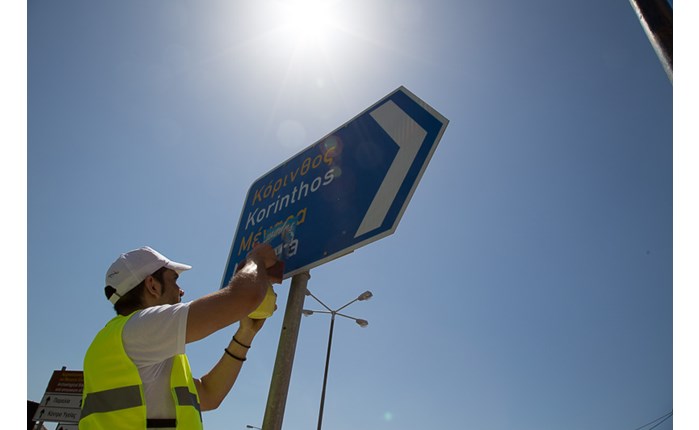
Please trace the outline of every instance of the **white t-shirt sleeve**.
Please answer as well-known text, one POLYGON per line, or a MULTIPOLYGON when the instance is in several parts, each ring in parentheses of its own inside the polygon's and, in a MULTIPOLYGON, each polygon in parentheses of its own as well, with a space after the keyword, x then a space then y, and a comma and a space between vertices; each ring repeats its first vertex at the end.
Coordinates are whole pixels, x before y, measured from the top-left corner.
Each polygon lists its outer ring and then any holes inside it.
POLYGON ((138 367, 153 365, 174 356, 185 352, 186 326, 190 302, 170 305, 165 305, 150 307, 136 312, 125 325, 122 334, 122 338, 126 352, 138 367))

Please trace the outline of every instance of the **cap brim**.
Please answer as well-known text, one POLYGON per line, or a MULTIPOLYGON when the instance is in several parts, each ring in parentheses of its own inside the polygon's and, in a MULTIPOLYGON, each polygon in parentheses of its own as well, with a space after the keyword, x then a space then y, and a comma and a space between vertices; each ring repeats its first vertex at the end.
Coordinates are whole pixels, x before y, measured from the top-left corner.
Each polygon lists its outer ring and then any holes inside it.
POLYGON ((192 266, 181 263, 170 261, 163 267, 166 267, 180 274, 183 272, 192 268, 192 266))

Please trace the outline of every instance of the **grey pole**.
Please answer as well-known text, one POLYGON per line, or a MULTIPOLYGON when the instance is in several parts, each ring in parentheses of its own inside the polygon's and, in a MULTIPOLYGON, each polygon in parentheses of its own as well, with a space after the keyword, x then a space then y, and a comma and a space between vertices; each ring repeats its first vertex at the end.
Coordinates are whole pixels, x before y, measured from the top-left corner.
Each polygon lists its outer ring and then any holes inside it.
POLYGON ((263 430, 281 430, 290 381, 296 345, 300 326, 300 322, 307 285, 310 276, 310 272, 302 272, 292 277, 288 298, 283 321, 271 383, 262 427, 263 430))
POLYGON ((336 312, 331 312, 331 320, 328 343, 324 375, 321 398, 320 406, 319 411, 318 426, 318 430, 321 430, 322 426, 322 422, 325 399, 326 390, 329 366, 333 332, 336 312))

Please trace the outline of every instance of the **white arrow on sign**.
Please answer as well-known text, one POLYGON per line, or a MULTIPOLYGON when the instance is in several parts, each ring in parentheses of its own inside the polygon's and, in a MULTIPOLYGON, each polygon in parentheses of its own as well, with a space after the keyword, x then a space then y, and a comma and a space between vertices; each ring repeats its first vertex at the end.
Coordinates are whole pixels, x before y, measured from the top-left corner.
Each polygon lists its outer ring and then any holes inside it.
POLYGON ((424 129, 393 102, 390 100, 370 113, 371 117, 378 123, 395 142, 399 146, 399 150, 360 225, 354 236, 355 238, 381 226, 408 172, 427 133, 424 129))

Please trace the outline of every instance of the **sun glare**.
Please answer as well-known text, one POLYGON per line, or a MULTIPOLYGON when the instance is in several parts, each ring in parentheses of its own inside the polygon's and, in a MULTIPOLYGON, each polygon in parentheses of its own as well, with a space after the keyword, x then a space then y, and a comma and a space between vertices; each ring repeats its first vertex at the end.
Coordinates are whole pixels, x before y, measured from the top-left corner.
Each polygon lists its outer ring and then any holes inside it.
POLYGON ((282 24, 290 34, 293 43, 302 48, 306 45, 326 45, 332 41, 333 34, 336 30, 338 25, 338 18, 336 15, 334 6, 335 2, 331 0, 288 0, 280 4, 282 15, 282 24))
POLYGON ((259 70, 266 72, 264 85, 278 88, 271 108, 265 133, 274 134, 281 145, 288 148, 297 148, 303 146, 313 137, 309 129, 309 121, 322 121, 330 117, 343 100, 345 90, 344 83, 362 73, 358 41, 365 42, 361 17, 363 2, 356 0, 254 0, 256 21, 253 26, 259 31, 251 40, 257 42, 255 60, 260 62, 259 70))

